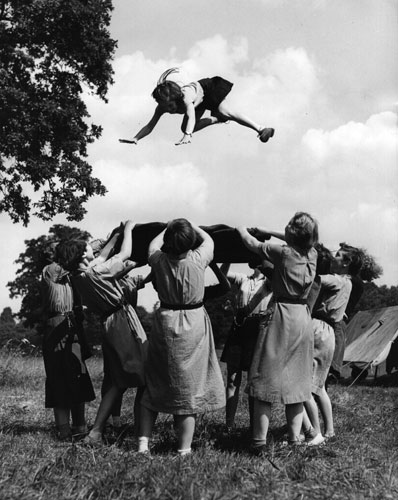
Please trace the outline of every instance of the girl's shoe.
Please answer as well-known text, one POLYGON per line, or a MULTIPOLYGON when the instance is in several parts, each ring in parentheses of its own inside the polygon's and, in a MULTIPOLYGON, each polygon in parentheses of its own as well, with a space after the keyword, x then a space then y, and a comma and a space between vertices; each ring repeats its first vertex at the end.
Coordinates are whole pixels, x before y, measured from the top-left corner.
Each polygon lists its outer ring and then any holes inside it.
POLYGON ((275 130, 272 128, 263 128, 258 135, 258 139, 259 138, 261 142, 266 143, 269 139, 273 137, 274 135, 275 130))
POLYGON ((322 445, 325 441, 325 439, 320 432, 317 435, 310 440, 308 441, 306 441, 306 445, 311 447, 316 446, 322 445))
POLYGON ((80 438, 84 436, 88 433, 88 429, 87 425, 81 425, 79 426, 72 426, 72 430, 71 428, 72 433, 72 437, 76 439, 76 438, 80 438))
POLYGON ((94 447, 101 447, 103 444, 102 438, 101 436, 97 437, 94 437, 89 434, 83 439, 82 443, 87 446, 94 447))

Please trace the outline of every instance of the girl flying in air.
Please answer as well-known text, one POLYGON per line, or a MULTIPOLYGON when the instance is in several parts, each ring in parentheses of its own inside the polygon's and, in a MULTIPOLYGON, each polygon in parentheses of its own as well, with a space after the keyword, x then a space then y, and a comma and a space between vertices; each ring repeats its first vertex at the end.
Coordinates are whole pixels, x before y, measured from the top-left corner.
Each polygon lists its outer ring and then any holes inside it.
POLYGON ((158 104, 151 119, 131 140, 119 138, 119 142, 133 144, 137 144, 139 140, 150 134, 164 113, 179 114, 184 115, 181 127, 184 136, 175 145, 187 144, 191 142, 192 134, 208 126, 229 121, 234 121, 241 125, 248 127, 256 131, 261 142, 267 142, 274 134, 274 129, 262 127, 243 114, 231 108, 228 101, 228 96, 232 88, 233 84, 219 76, 201 79, 183 86, 166 79, 170 74, 178 72, 179 68, 170 68, 161 75, 152 95, 158 104), (203 117, 205 110, 211 111, 211 116, 203 117))

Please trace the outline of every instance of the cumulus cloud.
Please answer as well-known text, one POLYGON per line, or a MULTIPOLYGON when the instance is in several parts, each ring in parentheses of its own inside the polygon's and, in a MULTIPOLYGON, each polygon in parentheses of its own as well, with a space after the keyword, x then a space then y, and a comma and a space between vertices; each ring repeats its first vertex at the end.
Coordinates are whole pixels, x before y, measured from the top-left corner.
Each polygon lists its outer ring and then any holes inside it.
POLYGON ((105 161, 98 161, 95 166, 97 172, 107 187, 108 191, 105 200, 99 198, 90 201, 86 224, 92 228, 99 219, 109 227, 114 225, 116 221, 131 218, 138 222, 144 222, 154 220, 167 220, 174 217, 189 215, 191 217, 200 217, 205 210, 208 194, 208 188, 207 183, 199 169, 190 163, 171 165, 157 166, 146 164, 135 168, 127 167, 119 162, 109 163, 105 161))

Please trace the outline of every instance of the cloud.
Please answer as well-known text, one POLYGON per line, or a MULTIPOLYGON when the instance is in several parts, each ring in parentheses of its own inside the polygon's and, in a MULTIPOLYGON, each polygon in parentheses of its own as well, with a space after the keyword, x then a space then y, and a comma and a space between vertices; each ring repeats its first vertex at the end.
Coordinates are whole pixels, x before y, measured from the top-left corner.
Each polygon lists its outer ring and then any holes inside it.
POLYGON ((105 199, 98 198, 90 201, 88 212, 85 222, 90 228, 95 227, 96 221, 101 220, 101 226, 106 228, 106 232, 111 229, 118 221, 130 218, 138 222, 143 222, 155 220, 166 221, 172 218, 189 215, 190 217, 199 218, 203 213, 207 203, 208 191, 207 183, 199 169, 191 163, 185 163, 174 165, 155 166, 148 164, 133 168, 122 163, 113 161, 112 163, 103 160, 96 163, 96 172, 107 186, 108 192, 105 199))

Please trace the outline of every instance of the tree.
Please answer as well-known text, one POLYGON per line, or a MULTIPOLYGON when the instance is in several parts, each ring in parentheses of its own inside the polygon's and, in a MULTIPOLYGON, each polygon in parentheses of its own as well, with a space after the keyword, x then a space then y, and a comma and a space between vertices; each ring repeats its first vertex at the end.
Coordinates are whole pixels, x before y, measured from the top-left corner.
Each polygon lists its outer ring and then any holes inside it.
POLYGON ((376 308, 380 308, 393 306, 398 305, 398 286, 387 287, 386 285, 378 286, 374 283, 364 283, 364 292, 360 300, 357 305, 356 310, 366 310, 376 308))
POLYGON ((84 160, 87 156, 87 145, 101 136, 101 127, 88 123, 89 115, 82 97, 84 90, 96 95, 106 102, 107 87, 112 83, 113 70, 110 62, 114 54, 116 42, 110 38, 108 28, 113 7, 111 0, 0 0, 0 187, 3 197, 0 201, 0 210, 8 213, 13 221, 28 224, 33 204, 34 215, 48 221, 57 214, 64 213, 69 220, 81 220, 86 211, 82 205, 93 195, 103 195, 107 191, 98 178, 91 177, 92 167, 84 160), (39 197, 34 203, 24 189, 27 183, 39 197))
POLYGON ((74 239, 80 239, 89 240, 90 234, 77 228, 56 224, 50 228, 49 235, 43 235, 35 239, 25 240, 26 248, 25 252, 21 253, 16 261, 20 266, 16 273, 15 280, 7 283, 10 293, 10 298, 22 297, 21 309, 17 316, 24 319, 25 326, 34 327, 40 322, 40 308, 41 304, 40 289, 40 279, 43 268, 53 260, 54 249, 57 243, 63 240, 74 239))

